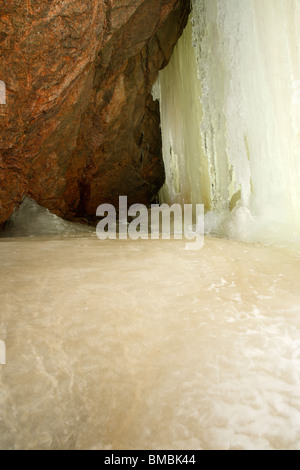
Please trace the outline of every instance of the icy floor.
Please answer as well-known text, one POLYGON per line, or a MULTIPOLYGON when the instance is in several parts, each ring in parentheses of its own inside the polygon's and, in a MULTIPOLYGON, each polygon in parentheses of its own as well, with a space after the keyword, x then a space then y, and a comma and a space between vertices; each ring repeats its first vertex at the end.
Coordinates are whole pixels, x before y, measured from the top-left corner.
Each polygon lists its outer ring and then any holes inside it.
POLYGON ((299 286, 300 258, 292 252, 207 237, 202 251, 185 251, 183 241, 99 241, 92 233, 67 239, 53 238, 4 239, 0 241, 0 306, 1 310, 0 339, 6 343, 7 365, 0 365, 0 449, 300 449, 300 291, 299 286))

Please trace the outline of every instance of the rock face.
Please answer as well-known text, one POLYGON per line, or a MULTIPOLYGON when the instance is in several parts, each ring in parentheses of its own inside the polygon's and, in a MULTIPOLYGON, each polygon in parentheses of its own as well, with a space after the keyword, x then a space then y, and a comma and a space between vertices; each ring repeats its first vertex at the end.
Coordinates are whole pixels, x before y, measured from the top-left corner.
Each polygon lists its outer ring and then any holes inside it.
POLYGON ((0 80, 6 84, 6 104, 0 104, 0 224, 7 220, 13 210, 26 195, 55 213, 66 218, 93 217, 99 204, 109 202, 116 204, 119 195, 127 195, 130 202, 149 203, 163 182, 164 172, 161 154, 161 139, 159 121, 158 102, 153 102, 150 92, 159 70, 166 65, 185 24, 189 10, 189 2, 184 0, 63 0, 11 0, 0 5, 0 80))

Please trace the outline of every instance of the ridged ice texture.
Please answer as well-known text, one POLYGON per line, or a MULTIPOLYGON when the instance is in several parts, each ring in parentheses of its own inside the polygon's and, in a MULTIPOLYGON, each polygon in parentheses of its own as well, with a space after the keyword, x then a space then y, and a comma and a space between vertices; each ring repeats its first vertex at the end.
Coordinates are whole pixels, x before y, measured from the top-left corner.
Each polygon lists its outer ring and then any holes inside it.
POLYGON ((39 238, 7 239, 0 241, 0 304, 1 308, 0 339, 6 343, 6 365, 0 365, 0 449, 163 449, 300 449, 300 395, 299 258, 285 250, 207 237, 205 247, 198 251, 186 251, 184 241, 148 240, 100 241, 91 234, 70 239, 39 238))
POLYGON ((271 242, 282 240, 293 242, 299 237, 300 215, 300 56, 299 41, 300 3, 294 0, 194 0, 189 24, 178 44, 169 66, 161 72, 159 77, 164 157, 168 174, 165 185, 161 193, 161 199, 205 203, 207 210, 214 211, 207 216, 207 231, 245 240, 271 242))

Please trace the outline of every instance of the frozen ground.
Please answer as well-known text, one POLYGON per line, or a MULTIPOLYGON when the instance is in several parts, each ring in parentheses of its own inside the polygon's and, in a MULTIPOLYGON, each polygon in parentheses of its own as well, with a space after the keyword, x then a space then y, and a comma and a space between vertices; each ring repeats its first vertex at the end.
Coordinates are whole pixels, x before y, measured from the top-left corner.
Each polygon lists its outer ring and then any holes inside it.
POLYGON ((0 365, 0 449, 300 449, 300 323, 299 256, 293 252, 207 237, 202 251, 185 251, 183 241, 100 241, 92 234, 78 234, 70 238, 54 237, 2 239, 0 243, 0 306, 1 312, 0 339, 6 343, 7 365, 0 365))

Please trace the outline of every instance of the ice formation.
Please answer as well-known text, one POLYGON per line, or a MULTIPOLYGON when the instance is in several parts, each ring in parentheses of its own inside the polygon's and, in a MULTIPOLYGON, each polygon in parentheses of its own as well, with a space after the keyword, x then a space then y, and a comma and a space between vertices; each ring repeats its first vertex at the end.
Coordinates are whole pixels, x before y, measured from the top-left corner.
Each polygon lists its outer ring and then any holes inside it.
POLYGON ((184 240, 99 240, 94 236, 77 237, 69 238, 56 237, 5 239, 0 240, 0 304, 1 308, 0 339, 6 343, 6 365, 0 365, 0 449, 71 450, 198 450, 251 450, 300 450, 300 396, 299 259, 288 250, 208 237, 201 251, 186 251, 184 240))
MULTIPOLYGON (((99 240, 94 233, 80 236, 91 228, 67 223, 26 198, 19 210, 14 213, 3 235, 49 235, 42 238, 0 239, 0 246, 0 391, 0 449, 71 450, 228 450, 300 450, 300 403, 299 254, 285 247, 268 247, 207 236, 202 251, 189 251, 184 240, 99 240)), ((166 183, 160 194, 161 202, 204 204, 206 209, 206 230, 213 234, 249 241, 277 242, 296 239, 300 231, 299 208, 300 52, 299 48, 300 0, 195 0, 189 23, 169 65, 161 74, 152 94, 160 99, 164 155, 167 175, 166 183)))
POLYGON ((39 236, 48 235, 61 235, 65 234, 69 236, 73 233, 86 233, 94 231, 91 227, 66 221, 57 216, 38 204, 33 200, 27 197, 25 197, 20 207, 16 209, 7 223, 4 231, 0 233, 0 237, 4 238, 9 237, 39 236))
POLYGON ((194 0, 188 25, 176 48, 170 63, 161 73, 153 91, 154 97, 160 99, 163 142, 163 151, 167 175, 165 184, 160 195, 162 202, 204 203, 206 208, 206 231, 217 235, 249 241, 277 242, 282 241, 297 242, 300 231, 300 56, 299 41, 300 3, 296 0, 194 0))

